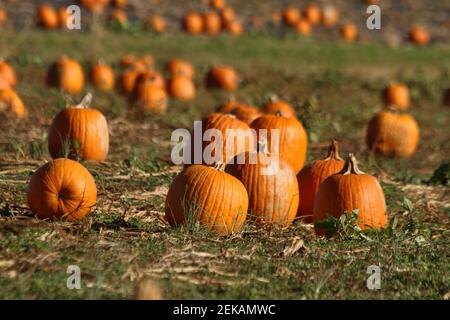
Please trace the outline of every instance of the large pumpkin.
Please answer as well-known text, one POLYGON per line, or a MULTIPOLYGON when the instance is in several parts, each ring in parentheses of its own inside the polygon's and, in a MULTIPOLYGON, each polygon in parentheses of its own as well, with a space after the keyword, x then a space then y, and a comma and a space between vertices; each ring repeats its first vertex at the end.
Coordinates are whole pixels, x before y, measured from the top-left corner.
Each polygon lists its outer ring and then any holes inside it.
POLYGON ((221 235, 228 235, 237 233, 241 230, 246 219, 248 207, 248 194, 243 184, 237 179, 231 175, 223 171, 223 166, 210 167, 202 165, 193 165, 186 168, 179 174, 175 178, 167 194, 165 205, 165 216, 171 226, 176 226, 189 223, 192 224, 197 221, 212 231, 216 232, 221 235))
POLYGON ((11 113, 17 117, 22 118, 26 117, 27 113, 26 109, 22 101, 15 91, 11 89, 8 88, 4 89, 0 89, 0 113, 7 113, 5 114, 11 113))
POLYGON ((215 66, 211 68, 207 75, 206 80, 208 86, 212 88, 217 87, 215 88, 220 88, 224 89, 228 91, 234 91, 238 88, 240 79, 238 73, 234 68, 227 66, 219 65, 221 66, 215 66))
POLYGON ((185 101, 189 101, 195 98, 196 89, 194 84, 190 77, 182 76, 175 76, 168 80, 168 86, 167 84, 169 94, 173 97, 180 100, 185 101))
POLYGON ((28 187, 27 196, 29 207, 40 219, 51 218, 63 218, 69 221, 79 220, 88 214, 96 203, 97 192, 96 187, 95 180, 86 168, 79 163, 69 159, 60 158, 51 161, 39 168, 32 176, 28 187))
POLYGON ((299 190, 295 174, 292 168, 282 160, 277 157, 272 157, 267 151, 263 146, 259 152, 247 152, 242 155, 237 155, 225 170, 240 180, 244 185, 247 190, 249 198, 249 208, 248 213, 260 223, 271 223, 286 226, 292 223, 296 215, 299 202, 299 190))
POLYGON ((14 88, 16 85, 17 81, 16 74, 12 66, 4 60, 0 58, 0 80, 3 79, 5 83, 7 83, 10 87, 14 88))
POLYGON ((295 111, 291 105, 287 102, 278 98, 277 96, 274 95, 270 96, 269 101, 263 106, 262 111, 263 112, 267 114, 280 114, 284 117, 289 118, 296 118, 296 114, 295 111))
POLYGON ((68 107, 56 115, 50 127, 48 138, 48 147, 52 158, 56 158, 66 156, 73 159, 94 160, 104 160, 108 154, 109 146, 109 137, 108 126, 106 118, 98 111, 89 107, 92 97, 89 93, 79 105, 68 107))
POLYGON ((92 83, 95 87, 101 91, 109 91, 114 88, 115 80, 115 75, 113 69, 108 65, 102 62, 98 62, 91 67, 90 74, 90 79, 92 83))
POLYGON ((410 95, 408 87, 406 85, 399 83, 393 83, 388 86, 385 90, 383 96, 385 104, 399 110, 405 110, 409 108, 410 104, 410 95))
MULTIPOLYGON (((328 215, 338 218, 344 213, 349 214, 354 210, 358 209, 358 225, 362 230, 371 229, 380 229, 386 227, 388 219, 384 193, 379 183, 376 178, 360 171, 357 166, 355 158, 351 153, 342 171, 327 178, 320 186, 314 202, 314 214, 313 219, 315 226, 319 222, 327 218, 328 215)), ((316 233, 319 235, 325 235, 325 230, 316 226, 316 233)))
POLYGON ((325 179, 343 169, 345 161, 340 158, 337 141, 332 140, 328 149, 328 156, 324 159, 315 161, 310 165, 303 168, 297 176, 298 183, 301 194, 301 200, 299 205, 298 216, 308 223, 312 222, 314 205, 314 201, 320 185, 325 179))
POLYGON ((204 22, 203 18, 200 14, 193 12, 188 12, 184 18, 183 19, 183 28, 187 33, 194 34, 198 34, 202 32, 203 32, 204 26, 204 22))
POLYGON ((278 133, 278 148, 279 156, 290 165, 291 165, 295 173, 298 173, 303 167, 306 158, 307 142, 307 134, 302 124, 295 118, 286 118, 279 114, 277 115, 264 115, 258 118, 251 123, 251 128, 255 130, 258 137, 258 141, 262 139, 264 134, 262 129, 266 129, 266 135, 268 143, 268 148, 272 155, 277 155, 276 146, 272 145, 273 134, 275 139, 278 133))
POLYGON ((374 116, 370 121, 368 127, 366 139, 369 150, 382 155, 390 157, 411 157, 416 151, 419 141, 420 130, 416 121, 411 115, 398 113, 389 111, 381 111, 374 116))
POLYGON ((45 4, 44 4, 39 7, 38 12, 38 22, 40 26, 48 30, 55 29, 59 26, 59 20, 58 15, 54 8, 49 5, 45 4))
POLYGON ((58 88, 69 93, 74 94, 81 92, 84 86, 84 75, 83 70, 81 66, 76 60, 70 59, 66 57, 62 57, 50 66, 47 75, 47 84, 58 88))
POLYGON ((167 69, 172 76, 183 76, 191 78, 191 79, 194 78, 195 73, 194 68, 189 62, 179 59, 171 59, 167 65, 167 69))

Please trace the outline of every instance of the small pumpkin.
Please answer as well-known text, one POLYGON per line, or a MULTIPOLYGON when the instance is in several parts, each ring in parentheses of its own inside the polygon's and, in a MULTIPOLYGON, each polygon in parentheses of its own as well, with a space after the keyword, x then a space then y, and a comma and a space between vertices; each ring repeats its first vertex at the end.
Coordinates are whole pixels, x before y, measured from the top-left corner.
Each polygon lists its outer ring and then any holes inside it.
POLYGON ((195 86, 191 78, 182 75, 178 75, 171 78, 168 82, 168 91, 171 96, 177 99, 184 101, 189 101, 195 98, 195 92, 196 94, 195 86))
POLYGON ((130 102, 132 107, 144 112, 163 113, 167 110, 167 94, 164 88, 162 88, 159 84, 155 83, 154 79, 142 77, 138 82, 137 80, 132 93, 130 97, 130 102))
POLYGON ((198 34, 203 32, 204 28, 204 21, 202 15, 199 14, 195 12, 188 12, 183 19, 183 28, 187 33, 194 34, 198 34))
POLYGON ((215 232, 222 236, 236 234, 241 230, 247 217, 248 203, 248 194, 243 184, 236 178, 225 172, 223 165, 217 165, 214 167, 210 167, 202 165, 193 165, 187 167, 180 173, 175 178, 169 189, 166 199, 165 206, 165 217, 171 226, 177 226, 197 221, 204 226, 210 231, 215 232))
POLYGON ((222 22, 223 26, 224 25, 228 22, 233 21, 236 19, 236 14, 233 8, 229 7, 226 7, 220 10, 220 15, 222 22))
POLYGON ((3 59, 0 59, 0 79, 3 79, 5 83, 7 83, 10 87, 14 88, 15 87, 17 83, 17 79, 16 74, 13 67, 3 59))
POLYGON ((92 94, 87 94, 79 105, 67 107, 56 115, 52 122, 49 132, 48 139, 48 148, 53 159, 67 155, 70 159, 96 160, 101 161, 105 160, 109 149, 109 134, 107 121, 101 112, 89 107, 92 99, 92 94))
POLYGON ((84 166, 77 162, 69 159, 60 158, 51 161, 40 167, 32 176, 28 186, 27 195, 28 204, 31 210, 41 219, 52 218, 63 218, 69 221, 79 220, 87 215, 96 203, 97 192, 94 178, 84 166))
POLYGON ((332 27, 336 25, 339 19, 339 11, 332 5, 327 5, 323 8, 322 17, 322 22, 324 26, 328 27, 332 27))
POLYGON ((356 25, 352 23, 346 23, 342 25, 340 32, 343 39, 348 42, 355 42, 357 39, 358 35, 358 31, 356 25))
POLYGON ((295 118, 288 118, 284 117, 280 114, 274 115, 266 114, 258 118, 251 123, 250 127, 256 131, 259 141, 261 140, 264 133, 261 129, 266 129, 266 138, 268 142, 268 147, 272 155, 279 155, 281 159, 291 165, 295 173, 298 173, 303 167, 306 158, 307 142, 307 134, 302 124, 295 118), (278 152, 276 146, 272 146, 272 135, 276 136, 278 133, 278 152))
POLYGON ((295 111, 291 105, 287 102, 278 98, 276 95, 271 95, 268 102, 263 106, 262 111, 264 113, 268 114, 272 114, 274 115, 280 113, 283 117, 288 118, 296 118, 296 114, 295 111))
POLYGON ((317 5, 313 4, 308 4, 305 8, 303 12, 303 17, 313 26, 320 24, 322 17, 322 13, 320 9, 317 5))
POLYGON ((195 74, 194 67, 188 62, 184 60, 178 59, 171 59, 167 65, 167 69, 172 76, 179 76, 179 75, 187 77, 193 79, 195 74))
POLYGON ((237 156, 233 159, 232 163, 227 166, 226 171, 233 175, 241 181, 247 190, 249 198, 249 204, 248 213, 260 223, 264 223, 277 224, 283 226, 287 226, 291 224, 295 218, 299 202, 299 190, 295 174, 292 168, 282 160, 277 157, 272 157, 262 143, 259 152, 253 154, 248 152, 237 156))
POLYGON ((301 217, 305 222, 310 223, 313 221, 314 200, 321 184, 325 179, 332 175, 337 173, 343 169, 345 162, 339 155, 338 141, 332 140, 328 148, 328 156, 324 159, 314 161, 311 165, 304 167, 297 176, 299 188, 302 197, 299 206, 297 216, 301 217))
POLYGON ((51 65, 48 71, 46 80, 48 85, 55 87, 72 94, 76 94, 82 91, 84 84, 84 75, 83 70, 81 66, 76 60, 68 58, 64 56, 51 65))
POLYGON ((4 24, 5 26, 8 20, 8 15, 6 10, 2 8, 0 8, 0 27, 4 26, 4 24))
POLYGON ((323 221, 329 215, 338 218, 344 213, 349 214, 354 210, 358 209, 358 225, 362 230, 373 229, 380 229, 387 226, 388 218, 384 193, 377 179, 370 175, 366 174, 359 170, 354 156, 351 153, 342 171, 329 177, 323 181, 319 188, 314 203, 314 212, 313 221, 316 226, 315 230, 317 235, 325 235, 325 230, 317 226, 317 223, 323 221))
POLYGON ((243 30, 243 26, 242 25, 239 21, 235 20, 231 20, 233 21, 227 21, 224 25, 225 30, 230 34, 234 36, 238 36, 242 34, 243 30))
POLYGON ((111 0, 79 0, 80 4, 85 8, 90 11, 98 14, 103 12, 105 8, 105 7, 109 2, 111 0))
POLYGON ((136 79, 135 86, 142 82, 146 82, 145 83, 154 85, 164 90, 166 86, 165 81, 162 75, 158 72, 157 71, 148 69, 140 73, 136 79))
POLYGON ((101 91, 109 91, 114 88, 115 80, 115 75, 113 69, 108 65, 100 61, 91 67, 90 74, 90 78, 91 82, 95 87, 101 91))
POLYGON ((120 84, 121 92, 126 95, 127 95, 131 94, 135 86, 136 80, 138 77, 143 71, 143 70, 136 67, 129 67, 121 73, 120 78, 120 84))
POLYGON ((39 25, 45 29, 50 30, 55 29, 58 27, 59 23, 58 15, 54 8, 47 4, 43 4, 39 7, 38 12, 38 21, 39 25))
POLYGON ((69 18, 69 14, 66 7, 60 7, 57 12, 59 24, 59 27, 63 29, 67 29, 67 22, 69 18))
POLYGON ((369 123, 367 133, 366 140, 369 150, 382 155, 390 157, 411 157, 416 151, 419 141, 420 132, 419 127, 416 121, 411 115, 388 111, 381 111, 372 118, 369 123))
POLYGON ((203 20, 204 32, 209 35, 216 35, 220 33, 221 31, 222 23, 220 17, 216 12, 211 11, 203 14, 203 20))
POLYGON ((295 30, 300 34, 305 36, 309 36, 311 33, 311 25, 309 21, 305 19, 301 18, 303 19, 299 19, 295 26, 295 30))
POLYGON ((120 26, 125 27, 128 23, 128 17, 126 11, 125 11, 122 9, 114 9, 110 12, 109 16, 109 20, 112 22, 115 22, 119 24, 120 26))
POLYGON ((410 95, 408 87, 404 84, 400 83, 391 83, 385 90, 383 96, 385 104, 399 110, 407 110, 410 106, 410 95))
POLYGON ((234 91, 238 88, 240 80, 237 71, 233 68, 228 66, 221 65, 215 66, 210 69, 207 75, 206 80, 208 87, 215 88, 213 87, 224 89, 228 91, 234 91))
POLYGON ((282 14, 282 17, 283 21, 287 26, 291 27, 295 27, 296 23, 297 24, 301 17, 301 13, 300 12, 297 8, 292 7, 288 7, 286 8, 285 8, 282 14))
POLYGON ((0 89, 0 113, 10 113, 14 114, 18 118, 24 118, 28 115, 25 107, 22 101, 15 91, 6 87, 5 89, 0 89))
POLYGON ((415 44, 421 46, 427 45, 430 41, 430 35, 429 33, 424 27, 420 26, 414 26, 410 29, 409 36, 411 41, 415 44))
POLYGON ((152 29, 155 33, 163 33, 165 30, 165 21, 163 17, 159 15, 153 15, 147 18, 147 26, 152 29))
POLYGON ((212 8, 218 10, 224 9, 226 6, 226 1, 224 0, 210 0, 209 3, 211 7, 212 8))

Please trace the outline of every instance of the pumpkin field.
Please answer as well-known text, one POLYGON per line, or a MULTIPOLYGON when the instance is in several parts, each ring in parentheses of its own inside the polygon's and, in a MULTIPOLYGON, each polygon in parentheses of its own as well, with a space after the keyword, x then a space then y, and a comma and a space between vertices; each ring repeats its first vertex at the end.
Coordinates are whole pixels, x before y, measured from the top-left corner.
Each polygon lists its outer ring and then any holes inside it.
MULTIPOLYGON (((295 1, 257 0, 134 0, 28 1, 0 0, 0 269, 0 299, 369 299, 450 299, 449 231, 450 227, 450 5, 449 1, 383 0, 299 0, 295 1), (243 130, 246 139, 240 151, 217 148, 214 162, 174 164, 174 131, 195 132, 195 120, 203 130, 243 130), (368 5, 381 7, 381 29, 370 30, 366 25, 368 5), (272 151, 273 140, 260 138, 260 129, 279 130, 279 151, 272 151), (81 270, 79 288, 70 288, 68 277, 74 265, 81 270), (373 268, 381 272, 377 289, 368 284, 373 268), (261 170, 276 164, 276 174, 263 175, 261 170), (250 163, 250 155, 256 154, 256 164, 250 163), (65 10, 73 4, 81 11, 65 10), (247 135, 253 128, 258 136, 247 135)), ((192 137, 203 153, 211 145, 192 137)), ((227 135, 223 138, 235 146, 240 137, 227 135)))

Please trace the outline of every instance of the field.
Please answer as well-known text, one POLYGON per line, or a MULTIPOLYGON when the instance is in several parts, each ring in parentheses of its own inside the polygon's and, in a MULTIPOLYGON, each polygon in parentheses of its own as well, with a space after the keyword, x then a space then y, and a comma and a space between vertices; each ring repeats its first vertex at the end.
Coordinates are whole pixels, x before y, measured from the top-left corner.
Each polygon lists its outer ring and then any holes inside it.
POLYGON ((44 32, 35 30, 19 33, 8 31, 0 33, 0 55, 8 57, 18 74, 19 82, 17 89, 29 111, 29 117, 21 122, 1 114, 0 170, 0 299, 130 299, 139 280, 153 278, 165 299, 448 299, 450 295, 450 266, 448 256, 450 192, 441 166, 449 163, 450 109, 441 105, 442 93, 450 83, 450 47, 442 42, 423 48, 406 45, 391 47, 381 43, 352 44, 313 38, 307 39, 288 33, 282 37, 255 32, 236 38, 223 35, 214 38, 173 33, 156 36, 142 31, 120 31, 100 28, 91 32, 70 33, 62 31, 44 32), (293 104, 308 133, 308 163, 325 155, 329 138, 335 138, 340 142, 343 154, 353 152, 358 156, 362 170, 378 177, 386 196, 390 223, 386 230, 361 234, 342 234, 332 239, 315 237, 313 226, 298 221, 288 228, 265 228, 249 223, 239 235, 223 238, 209 234, 197 227, 171 228, 164 219, 165 196, 172 179, 182 169, 171 164, 171 132, 177 128, 192 128, 192 123, 215 109, 229 97, 227 92, 206 90, 203 78, 209 67, 216 64, 234 65, 244 79, 235 97, 259 107, 273 92, 285 98, 293 104), (80 222, 38 220, 27 207, 26 190, 31 174, 50 159, 47 148, 47 132, 54 115, 65 107, 65 94, 45 85, 46 69, 57 57, 66 54, 81 61, 85 70, 99 57, 111 64, 118 73, 120 56, 130 52, 136 54, 151 53, 162 73, 167 60, 178 57, 190 61, 196 68, 197 95, 194 101, 187 103, 171 100, 165 115, 129 115, 127 99, 117 93, 103 93, 88 85, 84 90, 94 93, 93 105, 107 117, 110 129, 110 152, 105 162, 82 162, 95 177, 98 190, 98 200, 94 211, 80 222), (421 141, 417 152, 412 159, 394 159, 375 157, 368 152, 365 142, 366 127, 369 120, 382 106, 381 91, 393 79, 409 84, 412 96, 411 112, 421 127, 421 141), (68 290, 66 285, 68 265, 79 265, 81 273, 81 290, 68 290), (377 265, 381 270, 381 290, 369 290, 366 285, 367 267, 377 265))

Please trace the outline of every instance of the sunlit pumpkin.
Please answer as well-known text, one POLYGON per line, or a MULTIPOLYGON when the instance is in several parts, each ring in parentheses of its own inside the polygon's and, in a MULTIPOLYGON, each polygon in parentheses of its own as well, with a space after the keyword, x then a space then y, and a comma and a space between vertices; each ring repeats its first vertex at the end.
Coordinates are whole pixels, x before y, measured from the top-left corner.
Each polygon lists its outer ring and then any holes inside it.
POLYGON ((108 65, 100 61, 91 67, 90 74, 90 80, 93 85, 98 89, 102 91, 109 91, 114 88, 115 80, 115 75, 113 69, 108 65))
POLYGON ((168 87, 168 91, 171 96, 179 100, 186 101, 191 100, 195 98, 195 92, 196 94, 195 86, 191 78, 182 75, 178 75, 169 79, 167 87, 168 87))
POLYGON ((122 9, 115 9, 110 12, 109 17, 110 21, 118 23, 119 25, 123 27, 127 25, 128 21, 128 17, 126 11, 125 11, 122 9))
POLYGON ((203 32, 204 28, 204 21, 202 15, 199 14, 195 12, 188 12, 183 19, 183 28, 187 33, 194 34, 198 34, 203 32))
POLYGON ((68 58, 64 56, 51 65, 48 71, 47 76, 47 84, 55 87, 72 94, 77 94, 83 89, 84 85, 84 75, 83 70, 81 66, 76 60, 68 58))
POLYGON ((282 116, 287 118, 296 117, 296 115, 295 111, 291 105, 287 102, 278 98, 277 96, 273 95, 271 95, 268 102, 263 106, 262 111, 263 112, 267 114, 281 114, 282 116))
POLYGON ((58 15, 54 8, 47 4, 43 4, 39 7, 38 12, 38 22, 40 26, 46 29, 50 30, 55 29, 58 27, 59 23, 58 15))
POLYGON ((296 8, 292 7, 289 7, 285 8, 282 14, 283 21, 287 26, 291 27, 295 27, 295 26, 300 19, 301 18, 301 14, 299 10, 296 8))
POLYGON ((172 76, 177 76, 175 75, 184 76, 193 79, 195 74, 194 67, 188 62, 184 60, 180 59, 171 59, 167 65, 167 69, 172 76))
POLYGON ((153 15, 147 18, 147 26, 152 29, 155 33, 163 33, 165 30, 165 21, 163 17, 159 15, 153 15))
POLYGON ((243 30, 243 26, 242 25, 239 21, 235 20, 231 20, 233 21, 227 21, 224 25, 225 30, 230 34, 234 36, 238 36, 242 34, 243 30))
POLYGON ((344 40, 348 42, 355 42, 357 39, 358 33, 356 25, 355 25, 352 23, 346 23, 344 24, 343 24, 340 31, 341 31, 341 35, 344 40))
POLYGON ((79 0, 79 3, 85 8, 90 11, 99 14, 97 13, 101 13, 104 11, 105 7, 109 2, 111 0, 79 0))
POLYGON ((130 102, 132 109, 147 112, 160 113, 164 113, 167 108, 167 94, 164 88, 160 85, 156 83, 154 79, 145 77, 143 77, 138 82, 137 80, 130 98, 130 102))
POLYGON ((302 18, 296 23, 295 28, 298 33, 303 35, 305 36, 309 36, 311 33, 311 25, 309 21, 305 19, 302 18))
POLYGON ((8 18, 7 11, 5 9, 1 8, 0 9, 0 27, 5 26, 8 20, 8 18))
POLYGON ((209 35, 217 35, 221 30, 222 25, 220 17, 216 12, 211 11, 203 14, 203 22, 204 32, 209 35))
POLYGON ((210 69, 207 75, 206 79, 208 87, 215 88, 213 87, 224 89, 228 91, 234 91, 238 88, 240 79, 238 73, 234 68, 228 66, 221 65, 215 66, 210 69))
POLYGON ((303 12, 303 16, 310 24, 314 26, 320 24, 322 16, 322 14, 320 8, 314 4, 308 4, 305 8, 303 12))
POLYGON ((384 91, 383 96, 385 104, 399 110, 407 110, 410 106, 410 97, 409 88, 405 84, 399 83, 391 83, 384 91))
POLYGON ((411 41, 415 44, 421 46, 427 45, 429 43, 430 39, 430 35, 429 33, 424 27, 420 26, 413 26, 410 30, 409 36, 411 41))
POLYGON ((217 10, 221 10, 221 9, 225 8, 226 4, 226 1, 224 0, 210 0, 209 3, 211 7, 212 8, 217 10))
POLYGON ((67 28, 67 22, 69 18, 69 14, 66 7, 60 7, 57 12, 59 24, 60 28, 65 29, 67 28))
POLYGON ((4 60, 0 58, 0 79, 4 80, 4 83, 10 85, 8 86, 13 88, 15 87, 17 83, 17 79, 16 74, 13 67, 7 62, 4 60))
POLYGON ((8 114, 12 114, 18 118, 25 118, 27 114, 26 109, 21 99, 14 90, 7 88, 3 89, 0 89, 0 113, 8 115, 8 114))
POLYGON ((322 16, 322 21, 323 25, 327 27, 331 27, 336 25, 339 19, 339 12, 334 6, 330 5, 326 5, 323 9, 322 16))

